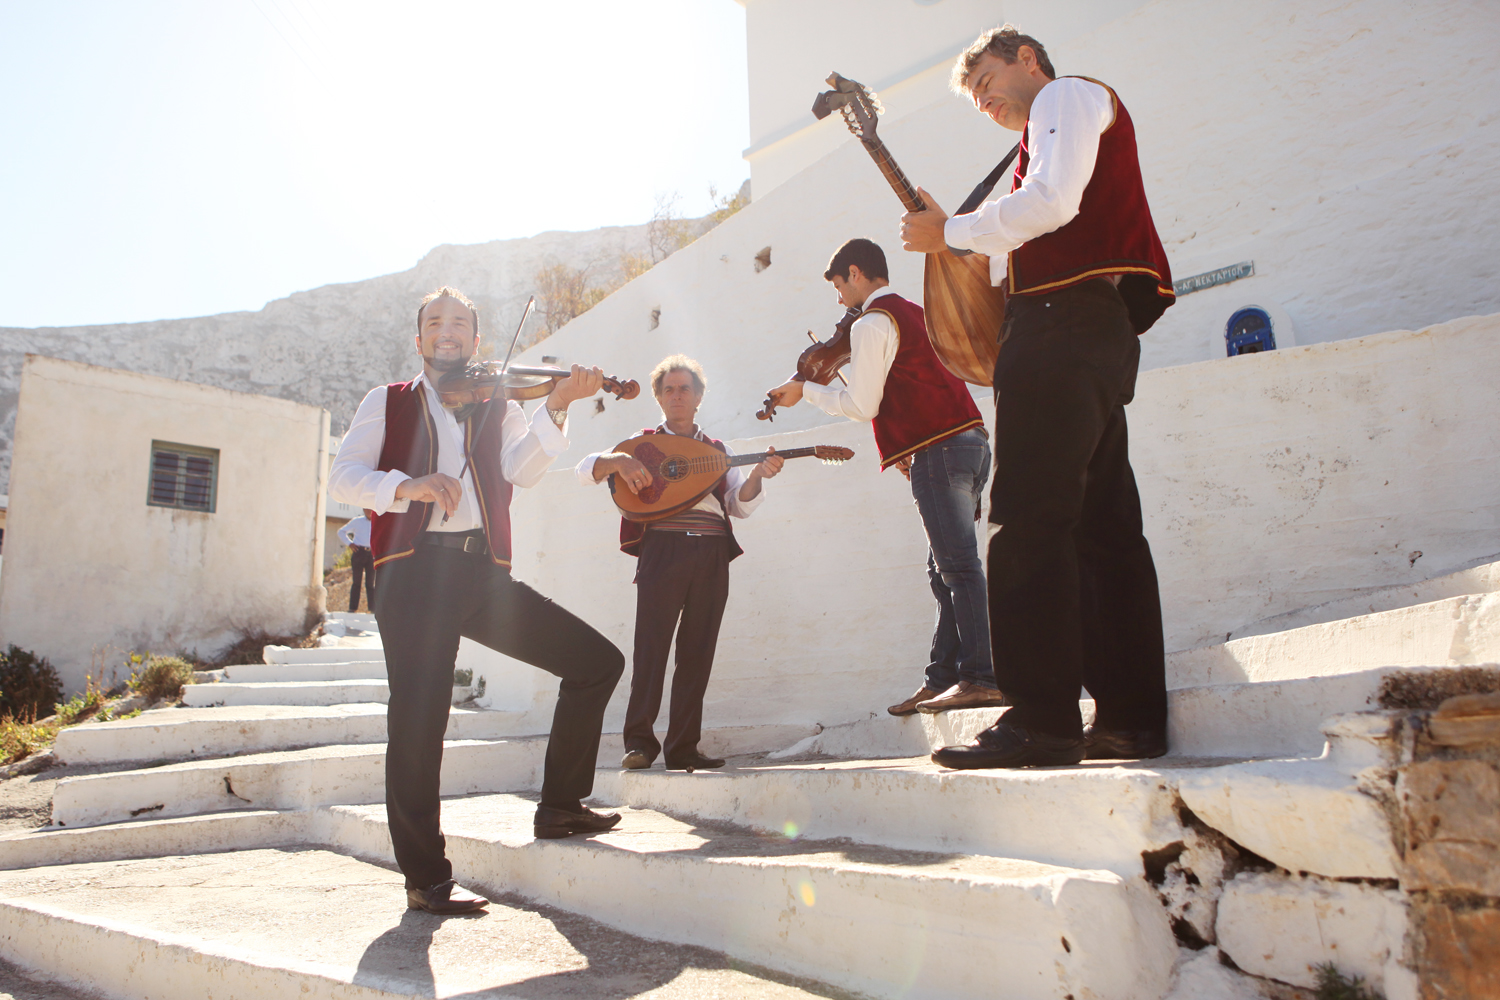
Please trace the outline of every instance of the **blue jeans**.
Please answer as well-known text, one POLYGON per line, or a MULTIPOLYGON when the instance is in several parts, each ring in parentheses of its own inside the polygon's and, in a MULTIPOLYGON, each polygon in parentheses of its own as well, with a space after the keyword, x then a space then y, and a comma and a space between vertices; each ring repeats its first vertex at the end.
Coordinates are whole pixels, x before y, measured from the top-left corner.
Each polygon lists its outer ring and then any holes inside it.
POLYGON ((942 691, 963 680, 991 689, 997 687, 992 666, 986 582, 975 533, 976 514, 991 467, 991 451, 985 435, 978 428, 953 436, 915 454, 910 471, 911 488, 929 540, 928 572, 931 588, 939 607, 924 684, 929 690, 942 691))

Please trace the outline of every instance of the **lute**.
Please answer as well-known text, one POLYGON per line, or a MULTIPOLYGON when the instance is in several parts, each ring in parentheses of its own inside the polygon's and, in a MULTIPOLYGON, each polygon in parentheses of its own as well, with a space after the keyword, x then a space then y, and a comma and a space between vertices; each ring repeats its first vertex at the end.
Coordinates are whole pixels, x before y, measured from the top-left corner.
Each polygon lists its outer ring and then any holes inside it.
MULTIPOLYGON (((1005 292, 990 283, 990 257, 980 254, 957 255, 948 251, 926 255, 924 278, 924 311, 929 338, 939 359, 950 372, 969 383, 990 387, 998 349, 998 338, 1005 311, 1005 292)), ((851 133, 861 142, 908 211, 923 211, 928 208, 877 134, 878 117, 883 110, 876 95, 862 85, 833 72, 826 81, 834 89, 820 94, 813 104, 813 114, 821 120, 838 109, 851 133)))
MULTIPOLYGON (((668 434, 643 434, 620 443, 613 450, 631 455, 646 467, 653 479, 636 493, 616 483, 613 474, 608 479, 615 504, 625 519, 644 522, 656 521, 691 507, 712 492, 732 467, 759 464, 772 453, 766 452, 730 456, 695 438, 668 434)), ((853 457, 852 448, 818 445, 775 451, 776 455, 786 459, 814 456, 828 464, 839 464, 853 457)))

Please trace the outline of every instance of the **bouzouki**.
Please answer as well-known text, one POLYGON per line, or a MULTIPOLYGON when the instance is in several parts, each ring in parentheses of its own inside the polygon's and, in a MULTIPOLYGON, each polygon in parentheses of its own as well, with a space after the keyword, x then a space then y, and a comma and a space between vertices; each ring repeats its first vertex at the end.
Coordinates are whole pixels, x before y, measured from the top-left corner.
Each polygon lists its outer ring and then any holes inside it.
MULTIPOLYGON (((924 281, 924 309, 928 336, 940 361, 956 376, 974 385, 991 386, 998 349, 998 338, 1005 311, 1005 292, 990 283, 990 257, 980 254, 958 255, 952 252, 926 254, 924 281)), ((876 96, 862 85, 833 72, 826 81, 835 89, 818 95, 812 111, 819 120, 839 109, 851 133, 859 139, 909 212, 928 208, 877 134, 878 116, 883 110, 876 96)), ((997 179, 1009 158, 991 175, 997 179)))
MULTIPOLYGON (((712 491, 732 467, 761 463, 770 452, 730 456, 695 438, 668 434, 644 434, 621 442, 614 450, 632 455, 650 471, 652 479, 636 493, 616 484, 614 475, 608 479, 615 504, 627 520, 646 522, 659 520, 691 507, 712 491)), ((816 457, 830 464, 839 464, 853 457, 854 453, 850 448, 820 445, 775 451, 782 458, 816 457)))

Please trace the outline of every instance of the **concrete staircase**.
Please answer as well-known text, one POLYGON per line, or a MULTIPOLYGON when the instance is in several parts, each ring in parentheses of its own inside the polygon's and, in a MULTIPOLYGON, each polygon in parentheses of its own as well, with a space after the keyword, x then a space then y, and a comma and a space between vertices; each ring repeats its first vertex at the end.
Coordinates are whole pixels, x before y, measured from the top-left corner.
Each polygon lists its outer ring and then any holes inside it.
MULTIPOLYGON (((1500 682, 1500 601, 1492 563, 1413 590, 1419 596, 1468 583, 1488 589, 1240 638, 1169 657, 1173 755, 1160 760, 1021 771, 945 772, 925 759, 932 747, 965 740, 995 720, 994 710, 895 720, 883 713, 813 732, 793 725, 714 734, 739 754, 723 772, 618 771, 619 735, 604 739, 594 801, 626 813, 618 830, 589 840, 534 841, 529 826, 546 740, 525 728, 529 713, 453 709, 444 760, 444 829, 459 878, 485 894, 578 913, 613 931, 712 949, 738 961, 869 997, 1229 998, 1261 996, 1259 976, 1306 987, 1313 952, 1399 999, 1417 995, 1403 952, 1407 913, 1392 822, 1394 736, 1404 691, 1459 692, 1500 682), (1291 918, 1312 920, 1312 943, 1268 945, 1291 918), (1223 952, 1240 971, 1202 959, 1223 952)), ((382 808, 385 684, 374 624, 330 615, 319 649, 267 649, 266 664, 228 668, 224 682, 190 687, 189 706, 65 730, 57 751, 63 761, 111 764, 115 769, 58 782, 52 826, 0 842, 0 956, 38 973, 123 996, 183 995, 212 979, 247 995, 445 996, 443 982, 470 996, 507 995, 516 971, 499 960, 480 966, 429 948, 427 975, 371 977, 361 959, 314 962, 281 932, 185 936, 169 906, 126 912, 84 892, 57 901, 38 885, 135 878, 179 892, 168 871, 214 865, 220 853, 318 861, 309 879, 333 892, 393 861, 382 808), (161 977, 99 981, 97 950, 152 957, 161 977)), ((248 926, 281 888, 269 859, 261 892, 218 913, 214 925, 235 926, 240 907, 248 926)), ((731 995, 773 996, 773 985, 760 980, 731 995)), ((1360 596, 1366 603, 1391 604, 1396 592, 1360 596)))

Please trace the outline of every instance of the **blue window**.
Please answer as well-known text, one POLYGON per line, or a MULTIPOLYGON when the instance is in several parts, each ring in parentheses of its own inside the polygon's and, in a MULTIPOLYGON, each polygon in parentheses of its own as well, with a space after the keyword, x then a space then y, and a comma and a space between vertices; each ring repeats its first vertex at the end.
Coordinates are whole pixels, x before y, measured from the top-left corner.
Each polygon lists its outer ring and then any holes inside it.
POLYGON ((1239 310, 1232 315, 1226 325, 1225 334, 1227 356, 1232 356, 1275 350, 1276 346, 1272 322, 1267 312, 1259 307, 1250 306, 1239 310))

